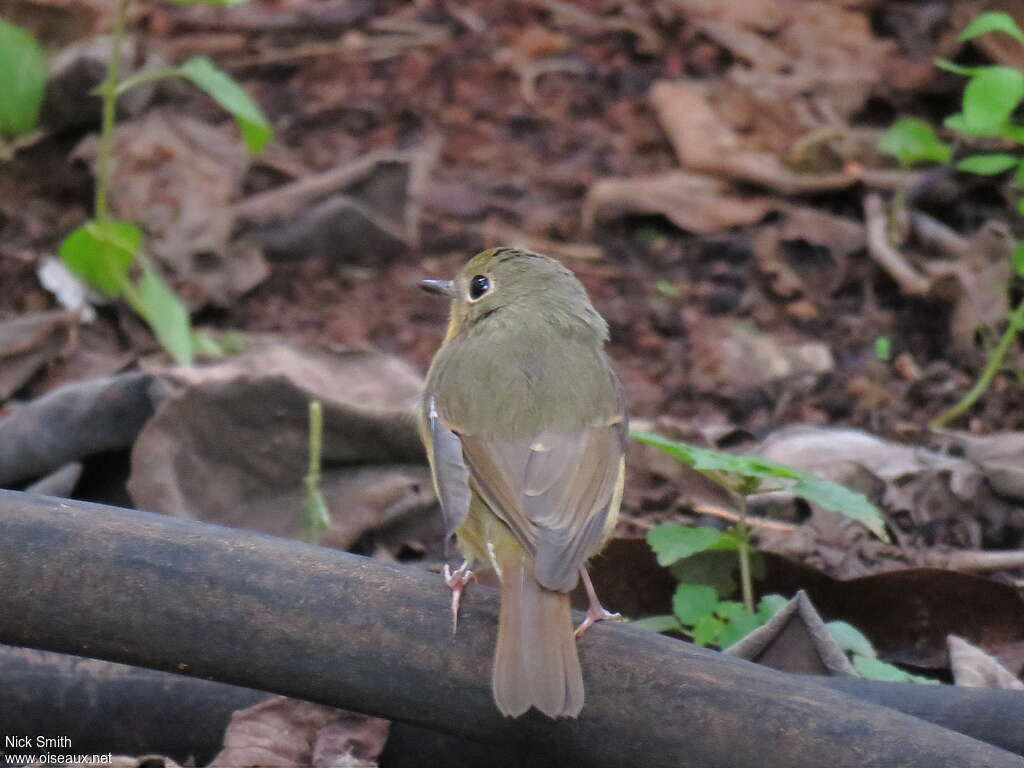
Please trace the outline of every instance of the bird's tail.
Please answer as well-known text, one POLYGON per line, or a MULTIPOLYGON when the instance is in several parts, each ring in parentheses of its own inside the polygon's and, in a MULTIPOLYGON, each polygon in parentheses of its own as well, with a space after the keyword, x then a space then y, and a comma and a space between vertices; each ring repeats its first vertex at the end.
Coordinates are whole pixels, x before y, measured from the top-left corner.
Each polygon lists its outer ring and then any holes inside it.
POLYGON ((493 693, 498 709, 506 716, 518 717, 533 706, 552 718, 578 716, 584 702, 584 688, 573 628, 568 594, 544 589, 533 576, 533 559, 521 551, 501 561, 501 603, 492 681, 493 693))

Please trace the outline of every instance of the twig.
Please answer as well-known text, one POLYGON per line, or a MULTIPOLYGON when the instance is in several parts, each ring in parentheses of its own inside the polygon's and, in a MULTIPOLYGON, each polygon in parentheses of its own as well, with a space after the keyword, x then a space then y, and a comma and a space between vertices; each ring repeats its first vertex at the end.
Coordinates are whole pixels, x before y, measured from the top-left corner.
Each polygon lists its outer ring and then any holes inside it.
POLYGON ((889 241, 887 221, 881 196, 875 193, 869 193, 864 197, 863 206, 865 217, 867 242, 869 254, 900 286, 905 292, 914 295, 925 295, 931 290, 931 280, 912 267, 903 256, 889 241))

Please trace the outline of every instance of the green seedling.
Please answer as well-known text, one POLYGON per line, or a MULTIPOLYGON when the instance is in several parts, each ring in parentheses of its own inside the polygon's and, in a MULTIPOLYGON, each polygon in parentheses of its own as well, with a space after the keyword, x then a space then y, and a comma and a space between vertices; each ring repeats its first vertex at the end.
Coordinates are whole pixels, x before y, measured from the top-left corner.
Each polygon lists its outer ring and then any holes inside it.
MULTIPOLYGON (((1024 96, 1024 73, 1013 67, 998 65, 966 67, 940 58, 935 64, 945 70, 968 78, 963 93, 961 111, 946 118, 943 125, 960 136, 999 141, 1010 147, 1006 150, 971 154, 959 159, 955 166, 959 171, 987 176, 1013 171, 1013 182, 1017 192, 1017 210, 1024 214, 1024 154, 1019 150, 1024 143, 1024 123, 1019 122, 1016 116, 1024 96)), ((894 157, 904 168, 922 162, 948 163, 952 155, 952 147, 937 137, 930 125, 916 118, 901 118, 889 129, 879 144, 879 150, 894 157)), ((932 429, 939 429, 966 413, 984 394, 997 374, 1005 368, 1005 360, 1018 335, 1024 328, 1024 298, 1006 317, 1006 328, 996 345, 989 351, 985 365, 975 384, 958 402, 930 421, 932 429)), ((960 41, 968 41, 985 34, 1003 33, 1024 46, 1024 33, 1008 13, 986 11, 973 20, 960 35, 960 41)), ((1018 242, 1012 252, 1013 272, 1019 277, 1024 277, 1024 242, 1018 242)))
MULTIPOLYGON (((148 325, 163 348, 180 365, 190 365, 197 350, 197 337, 192 332, 189 311, 145 253, 142 230, 134 222, 114 220, 109 213, 110 164, 114 153, 114 139, 117 98, 142 82, 172 78, 186 79, 204 91, 236 119, 247 149, 257 154, 272 137, 272 129, 258 107, 234 80, 205 57, 193 57, 180 66, 121 79, 120 67, 130 0, 120 0, 116 12, 111 53, 104 81, 96 91, 102 102, 102 122, 96 162, 96 179, 93 217, 66 236, 59 248, 59 254, 65 265, 95 291, 107 297, 125 300, 148 325)), ((23 95, 35 81, 30 76, 25 87, 16 88, 14 94, 0 96, 0 133, 6 132, 10 125, 21 131, 34 120, 35 96, 23 95)), ((0 27, 0 77, 5 74, 4 61, 8 53, 5 27, 0 27)), ((233 5, 235 0, 211 0, 215 5, 233 5)), ((27 44, 22 40, 19 44, 25 51, 27 44)))
MULTIPOLYGON (((788 601, 779 594, 765 595, 754 605, 752 581, 761 565, 752 547, 744 499, 750 493, 783 490, 861 523, 883 540, 887 540, 881 513, 866 497, 807 472, 759 458, 700 448, 648 432, 633 431, 633 438, 666 452, 723 487, 739 495, 742 510, 736 526, 727 530, 665 522, 649 530, 646 537, 660 565, 669 568, 679 583, 673 596, 673 614, 650 617, 631 622, 642 628, 685 635, 698 645, 715 645, 724 648, 735 643, 775 615, 788 601), (738 588, 734 576, 738 565, 742 603, 731 598, 738 588)), ((852 662, 862 676, 873 679, 926 682, 878 659, 874 648, 864 635, 845 622, 832 622, 827 625, 841 648, 851 654, 852 662)), ((885 352, 884 345, 876 345, 876 352, 885 352)))
POLYGON ((331 525, 331 517, 320 486, 321 478, 322 435, 323 429, 321 401, 312 401, 309 406, 309 446, 308 469, 303 481, 305 494, 301 512, 304 537, 310 543, 319 544, 323 533, 331 525))

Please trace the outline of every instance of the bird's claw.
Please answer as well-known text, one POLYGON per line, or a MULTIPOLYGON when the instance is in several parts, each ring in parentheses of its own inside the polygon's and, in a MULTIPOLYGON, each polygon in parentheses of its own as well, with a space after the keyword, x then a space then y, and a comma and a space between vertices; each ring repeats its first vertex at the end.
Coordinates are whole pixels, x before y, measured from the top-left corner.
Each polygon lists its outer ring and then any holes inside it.
POLYGON ((458 615, 461 595, 469 581, 475 577, 473 572, 467 568, 468 564, 464 562, 459 568, 453 571, 447 563, 443 567, 443 576, 445 583, 452 591, 452 601, 451 605, 452 615, 452 629, 453 635, 457 633, 458 615))
POLYGON ((618 613, 614 613, 606 610, 598 604, 592 604, 588 609, 584 619, 576 630, 574 634, 577 639, 582 637, 590 626, 600 621, 610 620, 611 621, 622 621, 623 617, 618 613))

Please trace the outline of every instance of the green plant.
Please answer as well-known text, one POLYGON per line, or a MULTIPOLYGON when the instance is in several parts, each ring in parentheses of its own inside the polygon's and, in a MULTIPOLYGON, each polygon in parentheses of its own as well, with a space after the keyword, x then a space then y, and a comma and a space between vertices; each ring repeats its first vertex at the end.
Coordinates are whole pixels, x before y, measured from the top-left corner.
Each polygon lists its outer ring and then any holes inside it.
POLYGON ((309 406, 309 442, 308 469, 303 481, 305 490, 304 502, 301 509, 304 537, 309 543, 318 544, 323 533, 331 525, 331 517, 320 486, 322 445, 322 406, 320 401, 314 399, 309 406))
MULTIPOLYGON (((1014 119, 1024 97, 1024 72, 1009 66, 997 65, 966 67, 941 59, 935 62, 940 68, 969 78, 964 88, 961 111, 946 118, 943 125, 961 136, 1003 143, 1003 151, 974 153, 961 158, 955 164, 959 171, 981 175, 994 175, 1014 170, 1014 184, 1018 191, 1017 206, 1019 212, 1024 213, 1024 156, 1019 149, 1024 143, 1024 124, 1014 119)), ((880 142, 879 150, 893 156, 904 166, 926 161, 949 163, 952 147, 940 139, 926 122, 913 118, 901 118, 889 129, 880 142)), ((995 346, 989 351, 985 365, 975 384, 961 399, 929 422, 932 428, 940 428, 967 412, 986 391, 994 378, 1004 367, 1004 361, 1016 337, 1024 328, 1024 298, 1008 313, 1004 332, 995 346)), ((1008 13, 986 11, 973 20, 961 33, 960 40, 967 41, 989 33, 1003 33, 1024 45, 1024 33, 1008 13)), ((1024 242, 1017 242, 1011 256, 1015 275, 1024 278, 1024 242)))
MULTIPOLYGON (((233 115, 240 127, 245 144, 250 152, 258 153, 272 137, 272 129, 258 107, 232 78, 204 57, 193 57, 180 66, 121 79, 120 66, 130 0, 119 0, 115 21, 111 54, 104 81, 96 91, 102 100, 102 122, 96 165, 94 216, 65 237, 59 249, 59 255, 66 265, 93 289, 109 298, 122 298, 145 320, 164 349, 181 365, 190 365, 197 346, 186 307, 165 281, 142 247, 144 234, 136 223, 111 219, 108 207, 109 169, 113 154, 116 105, 119 96, 139 83, 168 78, 184 78, 195 84, 233 115)), ((212 0, 219 5, 234 5, 234 0, 212 0)))
MULTIPOLYGON (((664 451, 739 496, 741 513, 735 527, 727 530, 673 523, 659 524, 648 531, 647 540, 661 566, 668 567, 678 582, 673 598, 673 614, 648 617, 631 622, 637 626, 659 632, 675 632, 691 638, 695 644, 728 647, 771 619, 788 601, 779 594, 764 595, 754 606, 752 582, 759 562, 751 548, 750 533, 746 517, 745 496, 758 491, 784 490, 862 523, 882 539, 887 540, 881 513, 866 497, 809 473, 760 458, 700 448, 649 432, 633 431, 631 437, 664 451), (742 602, 730 599, 737 589, 734 573, 739 568, 742 602)), ((936 682, 909 674, 878 659, 874 648, 864 635, 846 622, 834 621, 826 625, 839 646, 851 655, 854 667, 864 678, 912 682, 936 682)), ((876 354, 882 358, 884 350, 876 343, 876 354)))
POLYGON ((857 629, 845 621, 831 621, 825 625, 833 639, 842 650, 849 654, 855 670, 864 678, 891 682, 909 682, 927 684, 938 684, 937 680, 911 674, 893 665, 878 659, 874 645, 857 629))
POLYGON ((771 604, 755 606, 753 592, 754 559, 751 550, 751 536, 746 514, 746 497, 752 493, 785 490, 828 510, 836 511, 863 524, 882 539, 888 540, 881 513, 866 497, 810 473, 757 457, 738 455, 697 447, 650 432, 632 431, 631 437, 667 453, 737 495, 740 511, 736 525, 727 531, 669 523, 650 529, 647 538, 661 565, 671 568, 680 581, 675 600, 675 628, 707 643, 737 639, 772 615, 771 604), (738 564, 742 602, 734 604, 727 600, 736 589, 731 573, 738 564))
POLYGON ((4 82, 4 94, 0 101, 0 142, 16 138, 29 132, 35 127, 43 99, 46 76, 46 63, 39 45, 33 36, 19 27, 0 19, 0 82, 4 82))

